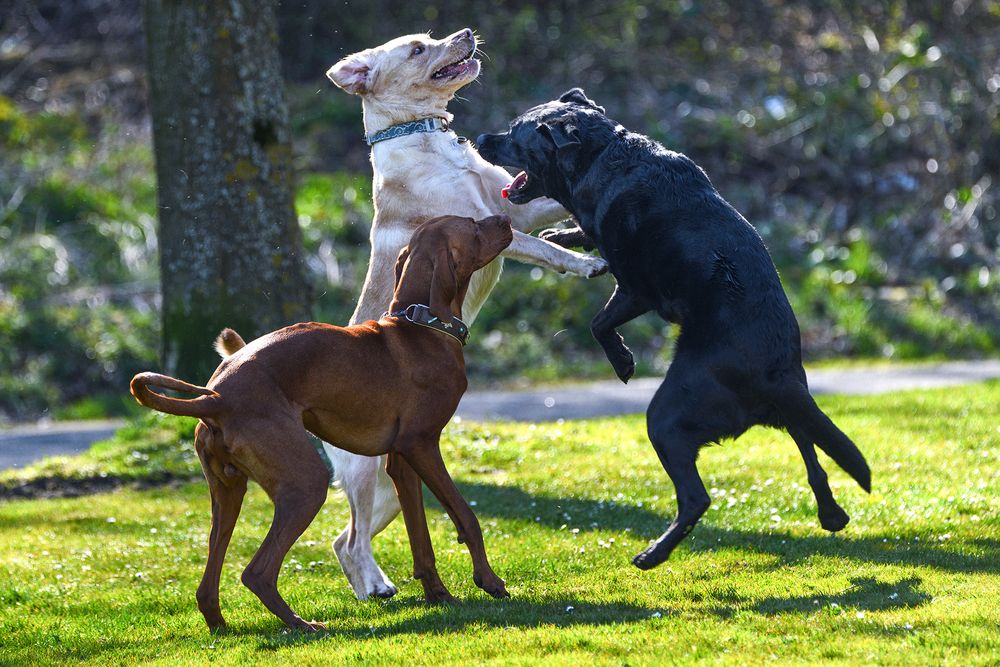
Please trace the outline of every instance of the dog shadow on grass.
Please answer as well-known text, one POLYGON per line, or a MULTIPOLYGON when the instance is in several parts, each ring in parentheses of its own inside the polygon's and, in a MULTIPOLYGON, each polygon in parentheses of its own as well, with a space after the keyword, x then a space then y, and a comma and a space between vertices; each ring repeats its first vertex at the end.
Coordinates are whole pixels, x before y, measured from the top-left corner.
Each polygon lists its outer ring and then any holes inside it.
POLYGON ((273 619, 223 630, 225 634, 260 638, 259 649, 275 650, 288 646, 326 639, 382 639, 390 636, 460 633, 471 627, 532 629, 538 627, 567 628, 577 626, 597 626, 646 621, 679 613, 661 607, 651 608, 625 603, 593 603, 568 595, 520 600, 516 599, 496 600, 481 598, 467 599, 456 605, 431 605, 419 599, 396 600, 382 603, 382 613, 370 623, 338 624, 335 619, 330 619, 328 630, 317 633, 277 630, 273 619), (419 614, 413 614, 413 610, 424 610, 419 614))
POLYGON ((876 612, 891 609, 919 607, 932 601, 932 596, 919 590, 922 579, 914 576, 892 583, 870 577, 850 578, 851 586, 845 590, 832 595, 815 593, 800 595, 766 597, 748 605, 747 600, 733 591, 713 595, 720 604, 709 611, 723 618, 730 618, 739 608, 747 608, 761 615, 809 614, 820 611, 835 615, 851 612, 876 612))
MULTIPOLYGON (((806 536, 796 536, 761 525, 760 531, 735 529, 714 525, 704 518, 679 549, 703 552, 725 548, 748 549, 778 557, 780 566, 793 565, 818 555, 845 558, 872 563, 928 567, 955 572, 1000 573, 1000 540, 979 537, 971 544, 978 553, 969 553, 947 548, 948 542, 917 541, 898 526, 888 533, 855 537, 851 535, 851 524, 843 532, 835 535, 824 532, 806 536)), ((636 537, 652 539, 660 535, 672 518, 629 503, 598 501, 582 498, 557 497, 528 493, 517 487, 464 482, 457 484, 466 500, 476 500, 475 512, 480 516, 533 522, 557 530, 565 524, 580 530, 629 531, 636 537)))

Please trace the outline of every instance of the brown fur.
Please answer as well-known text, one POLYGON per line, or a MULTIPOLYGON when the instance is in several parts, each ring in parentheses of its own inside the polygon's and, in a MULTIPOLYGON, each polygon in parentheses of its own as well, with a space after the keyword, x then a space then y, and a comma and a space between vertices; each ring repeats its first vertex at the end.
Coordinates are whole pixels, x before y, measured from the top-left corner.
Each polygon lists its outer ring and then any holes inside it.
MULTIPOLYGON (((134 376, 130 391, 142 405, 167 413, 198 417, 195 444, 212 496, 212 526, 206 570, 197 594, 198 605, 211 629, 225 625, 219 603, 219 577, 226 550, 240 509, 248 478, 260 483, 276 506, 270 531, 241 579, 275 615, 294 628, 313 631, 324 626, 297 616, 278 593, 277 578, 286 552, 314 518, 326 498, 330 477, 305 431, 360 455, 388 455, 387 466, 402 507, 414 561, 414 576, 421 581, 428 601, 453 601, 437 573, 422 502, 421 479, 432 490, 457 525, 459 540, 468 544, 476 584, 495 597, 507 597, 505 585, 488 564, 479 523, 451 480, 439 453, 439 438, 466 388, 462 347, 453 337, 400 320, 382 319, 344 328, 318 323, 301 323, 273 332, 246 345, 233 330, 224 330, 216 346, 227 355, 204 388, 151 372, 134 376), (152 386, 200 394, 196 399, 177 399, 150 391, 152 386)), ((471 274, 495 258, 511 241, 510 218, 496 216, 479 221, 447 216, 422 224, 398 258, 392 312, 417 302, 429 305, 433 314, 446 323, 459 316, 471 274)))

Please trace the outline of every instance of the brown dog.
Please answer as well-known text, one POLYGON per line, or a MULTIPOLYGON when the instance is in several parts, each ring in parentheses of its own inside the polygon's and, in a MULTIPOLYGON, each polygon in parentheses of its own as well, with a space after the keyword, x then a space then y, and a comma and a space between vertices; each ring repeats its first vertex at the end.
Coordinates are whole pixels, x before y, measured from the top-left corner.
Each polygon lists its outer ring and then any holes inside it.
POLYGON ((219 603, 219 577, 225 553, 242 503, 248 478, 258 481, 276 505, 271 530, 242 575, 242 582, 290 627, 312 631, 324 626, 298 617, 278 593, 277 579, 284 556, 324 504, 330 477, 306 431, 349 451, 370 456, 388 454, 387 467, 400 500, 414 560, 414 577, 421 580, 429 601, 454 601, 438 575, 423 508, 421 480, 427 484, 449 514, 472 555, 474 583, 494 597, 508 597, 505 585, 489 566, 479 523, 448 474, 439 451, 439 435, 452 416, 467 386, 462 348, 467 330, 459 317, 472 272, 491 262, 512 240, 510 221, 505 215, 479 220, 447 216, 430 220, 419 227, 397 259, 395 293, 387 316, 346 328, 317 323, 301 323, 275 331, 241 347, 242 339, 227 329, 216 347, 233 354, 224 359, 205 388, 155 373, 140 373, 131 381, 131 392, 141 404, 162 412, 200 418, 194 441, 212 496, 212 524, 207 565, 196 598, 211 630, 225 625, 219 603), (189 400, 168 397, 151 391, 149 385, 202 395, 189 400))

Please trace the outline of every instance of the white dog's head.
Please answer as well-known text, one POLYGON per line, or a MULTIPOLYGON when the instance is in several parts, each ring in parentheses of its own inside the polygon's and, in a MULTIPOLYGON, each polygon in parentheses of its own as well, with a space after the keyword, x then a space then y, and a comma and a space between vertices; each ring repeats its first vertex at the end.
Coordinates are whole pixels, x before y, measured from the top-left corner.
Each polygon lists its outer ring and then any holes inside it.
POLYGON ((326 74, 331 81, 346 92, 361 96, 365 103, 365 112, 386 116, 386 122, 400 122, 427 115, 444 115, 447 103, 459 89, 476 78, 480 70, 480 61, 475 58, 477 43, 473 30, 467 28, 440 40, 432 39, 428 34, 416 34, 399 37, 379 46, 347 56, 328 70, 326 74))

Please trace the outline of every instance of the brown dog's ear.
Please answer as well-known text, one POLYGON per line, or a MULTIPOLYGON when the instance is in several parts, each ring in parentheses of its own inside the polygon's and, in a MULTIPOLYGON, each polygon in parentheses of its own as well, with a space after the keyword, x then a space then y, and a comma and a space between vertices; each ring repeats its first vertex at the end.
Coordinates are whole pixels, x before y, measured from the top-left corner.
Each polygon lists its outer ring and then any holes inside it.
POLYGON ((331 67, 326 73, 327 77, 336 85, 350 94, 362 95, 370 91, 371 87, 372 75, 371 64, 363 52, 353 54, 343 59, 331 67))
POLYGON ((443 322, 450 323, 453 318, 451 306, 457 295, 458 288, 456 271, 447 246, 436 255, 433 265, 431 284, 429 309, 433 315, 443 322))
POLYGON ((410 254, 409 247, 407 246, 400 251, 396 262, 394 271, 395 275, 394 282, 394 291, 398 289, 405 263, 410 254))

